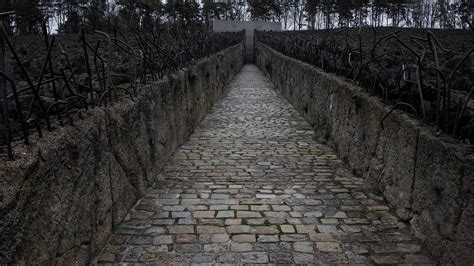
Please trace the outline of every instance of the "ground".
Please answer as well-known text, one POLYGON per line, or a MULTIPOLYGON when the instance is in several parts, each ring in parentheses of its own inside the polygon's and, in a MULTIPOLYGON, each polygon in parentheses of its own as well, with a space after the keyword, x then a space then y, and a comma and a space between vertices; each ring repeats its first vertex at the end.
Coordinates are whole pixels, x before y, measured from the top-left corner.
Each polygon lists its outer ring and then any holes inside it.
POLYGON ((178 149, 145 197, 141 199, 114 233, 101 255, 97 258, 98 263, 115 262, 186 263, 425 263, 430 261, 406 225, 393 214, 384 200, 364 186, 363 178, 354 177, 349 170, 337 157, 332 149, 313 140, 313 132, 311 128, 286 100, 273 90, 272 85, 254 65, 246 65, 208 115, 196 129, 190 140, 178 149))

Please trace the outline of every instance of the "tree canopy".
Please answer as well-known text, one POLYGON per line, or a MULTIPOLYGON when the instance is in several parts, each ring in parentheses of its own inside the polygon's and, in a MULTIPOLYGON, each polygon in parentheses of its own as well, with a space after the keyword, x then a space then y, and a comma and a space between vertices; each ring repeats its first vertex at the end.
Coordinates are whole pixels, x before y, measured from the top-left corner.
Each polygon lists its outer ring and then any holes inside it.
POLYGON ((48 18, 49 25, 60 33, 72 33, 77 32, 81 26, 89 30, 102 30, 109 31, 114 27, 126 27, 131 26, 141 30, 150 30, 163 23, 184 24, 201 24, 209 26, 212 19, 240 20, 252 20, 282 22, 284 29, 320 29, 347 26, 369 25, 376 26, 420 27, 460 28, 471 29, 474 25, 474 2, 469 0, 246 0, 170 0, 166 1, 158 0, 67 0, 58 1, 38 0, 1 0, 0 5, 0 12, 14 10, 17 15, 7 23, 18 34, 34 34, 41 31, 41 22, 48 18))

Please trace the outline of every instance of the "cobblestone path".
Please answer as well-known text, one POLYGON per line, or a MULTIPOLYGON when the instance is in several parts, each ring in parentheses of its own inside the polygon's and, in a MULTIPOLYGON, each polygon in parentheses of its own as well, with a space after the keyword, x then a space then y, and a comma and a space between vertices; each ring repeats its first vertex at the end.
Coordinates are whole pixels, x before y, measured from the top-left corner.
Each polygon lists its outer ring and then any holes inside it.
POLYGON ((331 149, 312 140, 312 130, 290 104, 274 91, 271 84, 255 66, 247 64, 231 85, 229 89, 195 131, 188 142, 178 149, 155 184, 130 213, 126 219, 115 231, 104 251, 98 258, 98 262, 197 263, 413 263, 430 262, 421 252, 421 247, 409 232, 408 228, 395 217, 381 198, 369 192, 363 185, 363 180, 352 175, 331 149))

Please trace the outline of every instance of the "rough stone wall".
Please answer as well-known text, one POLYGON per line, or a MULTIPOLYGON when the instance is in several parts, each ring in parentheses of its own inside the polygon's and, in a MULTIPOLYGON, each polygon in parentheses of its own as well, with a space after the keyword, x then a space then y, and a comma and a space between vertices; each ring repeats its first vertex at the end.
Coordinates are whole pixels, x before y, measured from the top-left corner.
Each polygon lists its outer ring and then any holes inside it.
POLYGON ((202 60, 191 66, 139 90, 139 95, 134 102, 127 100, 106 108, 96 108, 85 113, 85 119, 77 122, 74 127, 64 127, 47 134, 42 140, 24 148, 27 152, 23 157, 0 166, 0 263, 41 264, 84 264, 94 257, 105 243, 113 228, 124 218, 128 211, 145 192, 178 145, 185 141, 233 77, 243 67, 244 51, 243 44, 239 44, 202 60))
POLYGON ((332 74, 325 73, 315 67, 285 56, 265 45, 256 43, 256 62, 260 69, 268 75, 277 88, 314 128, 317 140, 331 144, 342 158, 346 160, 355 173, 365 178, 367 184, 385 196, 401 218, 409 222, 416 235, 421 238, 434 257, 441 262, 472 263, 474 248, 474 156, 467 147, 445 137, 436 135, 433 129, 397 110, 385 120, 382 128, 381 121, 390 108, 374 97, 370 97, 359 87, 353 85, 332 74))

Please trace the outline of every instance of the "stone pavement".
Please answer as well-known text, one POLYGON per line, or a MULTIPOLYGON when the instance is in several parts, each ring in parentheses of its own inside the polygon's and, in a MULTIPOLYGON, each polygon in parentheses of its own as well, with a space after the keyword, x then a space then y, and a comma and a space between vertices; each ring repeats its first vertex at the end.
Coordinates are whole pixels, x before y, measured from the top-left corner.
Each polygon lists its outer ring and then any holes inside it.
POLYGON ((273 90, 271 84, 255 66, 247 65, 235 79, 226 93, 197 128, 189 141, 178 149, 158 179, 159 180, 139 202, 116 230, 100 256, 97 262, 191 263, 426 263, 431 261, 423 254, 419 244, 410 233, 408 227, 393 215, 382 198, 371 193, 363 184, 363 179, 354 177, 329 147, 319 144, 312 139, 312 129, 285 99, 273 90))

